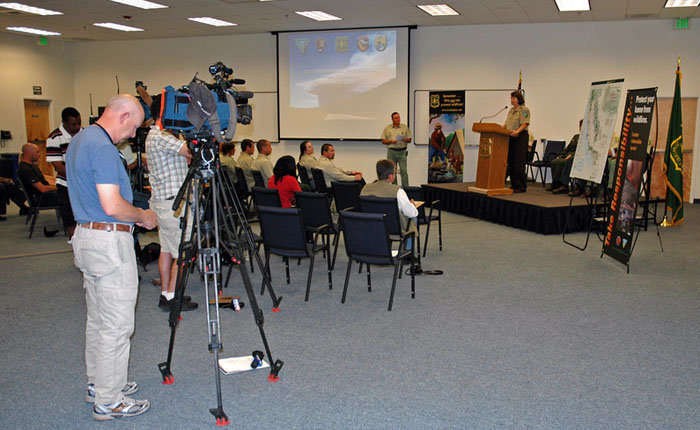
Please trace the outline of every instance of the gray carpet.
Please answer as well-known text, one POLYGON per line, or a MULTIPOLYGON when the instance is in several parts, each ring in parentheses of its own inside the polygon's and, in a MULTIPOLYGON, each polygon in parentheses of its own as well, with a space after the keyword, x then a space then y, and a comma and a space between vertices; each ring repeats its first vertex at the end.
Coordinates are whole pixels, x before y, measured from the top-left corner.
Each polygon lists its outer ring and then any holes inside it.
MULTIPOLYGON (((415 301, 410 299, 408 277, 400 281, 392 313, 386 311, 392 269, 373 269, 373 292, 367 293, 364 274, 353 273, 346 305, 339 304, 347 259, 340 248, 332 292, 326 288, 324 260, 317 260, 310 302, 303 301, 308 262, 292 263, 292 285, 284 285, 282 261, 273 258, 274 286, 283 299, 281 313, 271 313, 269 296, 260 297, 266 316, 265 328, 275 357, 286 361, 279 383, 269 383, 265 371, 222 377, 224 406, 234 428, 404 428, 683 429, 698 428, 700 403, 700 267, 697 263, 700 207, 686 207, 686 224, 661 231, 665 250, 661 255, 655 231, 642 232, 631 261, 631 274, 611 258, 600 258, 600 242, 594 239, 584 253, 563 244, 560 236, 543 236, 445 213, 444 251, 438 253, 435 229, 423 267, 445 270, 444 276, 419 276, 415 301)), ((152 409, 143 416, 99 424, 90 417, 90 406, 83 402, 85 383, 83 354, 85 307, 79 272, 73 267, 71 253, 0 260, 2 274, 0 381, 0 428, 152 428, 185 429, 215 427, 208 409, 216 405, 212 356, 208 353, 204 309, 185 314, 178 331, 173 368, 175 385, 162 386, 156 364, 165 359, 169 334, 167 315, 156 307, 159 291, 150 281, 158 272, 154 263, 143 273, 131 357, 130 379, 138 380, 142 390, 134 397, 151 399, 152 409)), ((44 238, 39 223, 34 240, 27 240, 22 218, 10 213, 10 219, 0 225, 0 256, 69 249, 65 237, 44 238)), ((224 357, 246 355, 262 346, 248 306, 241 313, 223 312, 224 357)), ((201 284, 195 278, 188 291, 201 304, 204 299, 201 284)), ((235 272, 227 294, 243 294, 239 275, 235 272)), ((53 214, 42 214, 41 221, 54 222, 53 214)), ((257 291, 261 283, 257 270, 253 277, 257 291)), ((583 233, 570 238, 582 242, 583 233)))

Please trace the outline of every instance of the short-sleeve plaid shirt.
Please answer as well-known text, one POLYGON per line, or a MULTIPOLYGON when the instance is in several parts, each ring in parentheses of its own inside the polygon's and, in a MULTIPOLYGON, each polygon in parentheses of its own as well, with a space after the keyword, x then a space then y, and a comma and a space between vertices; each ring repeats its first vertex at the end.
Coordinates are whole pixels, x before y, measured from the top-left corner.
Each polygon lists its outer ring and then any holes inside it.
POLYGON ((145 143, 148 163, 149 175, 149 180, 151 187, 151 198, 157 200, 166 200, 175 196, 182 185, 186 177, 188 169, 186 158, 178 153, 184 143, 169 133, 160 129, 156 126, 152 126, 145 143))

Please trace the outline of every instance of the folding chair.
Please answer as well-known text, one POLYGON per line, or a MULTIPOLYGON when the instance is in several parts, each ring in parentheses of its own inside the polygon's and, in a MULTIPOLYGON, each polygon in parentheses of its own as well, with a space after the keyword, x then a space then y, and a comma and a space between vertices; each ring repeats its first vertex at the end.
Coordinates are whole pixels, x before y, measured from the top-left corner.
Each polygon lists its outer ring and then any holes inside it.
POLYGON ((311 168, 312 176, 316 191, 324 193, 331 195, 331 190, 327 187, 323 171, 319 169, 311 168))
POLYGON ((297 208, 301 209, 304 226, 310 228, 317 228, 325 226, 320 233, 329 236, 326 243, 330 243, 330 235, 334 235, 333 242, 333 257, 331 263, 331 268, 334 269, 337 254, 340 232, 340 226, 334 222, 330 208, 330 202, 328 197, 325 193, 302 192, 297 192, 295 195, 297 208))
POLYGON ((260 206, 281 207, 281 202, 278 190, 274 189, 255 186, 253 189, 253 197, 256 207, 260 206))
POLYGON ((256 188, 257 187, 265 188, 268 186, 265 182, 261 172, 257 170, 251 170, 251 172, 253 176, 256 188))
POLYGON ((339 182, 333 181, 331 184, 331 188, 337 211, 339 212, 343 210, 359 210, 359 197, 364 184, 359 181, 349 181, 339 182))
POLYGON ((32 195, 28 191, 27 185, 19 178, 16 182, 19 189, 23 192, 29 207, 25 224, 30 223, 29 230, 29 237, 31 240, 36 221, 40 211, 50 210, 54 210, 56 214, 58 225, 62 225, 60 213, 61 206, 59 205, 57 195, 55 191, 50 191, 38 194, 38 198, 32 198, 32 195))
MULTIPOLYGON (((536 168, 541 178, 543 186, 547 185, 546 184, 546 169, 551 167, 551 161, 558 156, 557 155, 563 151, 565 143, 564 141, 547 140, 547 142, 543 156, 541 160, 534 161, 530 164, 530 168, 536 168)), ((536 176, 532 179, 536 180, 536 176)))

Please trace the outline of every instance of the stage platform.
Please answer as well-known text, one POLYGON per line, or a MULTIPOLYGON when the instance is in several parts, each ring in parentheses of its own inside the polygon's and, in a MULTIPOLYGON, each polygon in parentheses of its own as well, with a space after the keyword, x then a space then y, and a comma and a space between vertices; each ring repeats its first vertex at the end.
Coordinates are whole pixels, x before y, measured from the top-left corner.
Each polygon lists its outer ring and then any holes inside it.
MULTIPOLYGON (((509 195, 497 196, 489 196, 478 193, 469 192, 467 188, 475 183, 426 184, 422 186, 426 193, 426 200, 440 200, 442 209, 448 211, 512 227, 526 230, 542 234, 559 234, 563 233, 564 228, 571 198, 566 194, 554 194, 545 190, 541 183, 528 183, 527 192, 509 195)), ((586 231, 591 213, 583 196, 573 198, 568 232, 586 231)))

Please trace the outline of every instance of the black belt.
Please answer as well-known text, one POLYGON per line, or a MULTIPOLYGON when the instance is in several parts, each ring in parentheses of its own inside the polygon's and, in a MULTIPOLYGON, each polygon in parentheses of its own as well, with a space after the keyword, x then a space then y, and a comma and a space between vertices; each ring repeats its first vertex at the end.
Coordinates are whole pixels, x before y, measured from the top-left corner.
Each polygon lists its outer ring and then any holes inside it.
POLYGON ((388 148, 389 150, 396 151, 405 151, 408 149, 406 148, 388 148))
POLYGON ((176 197, 174 196, 170 196, 172 197, 169 197, 163 200, 167 200, 165 201, 169 200, 172 200, 176 197))

